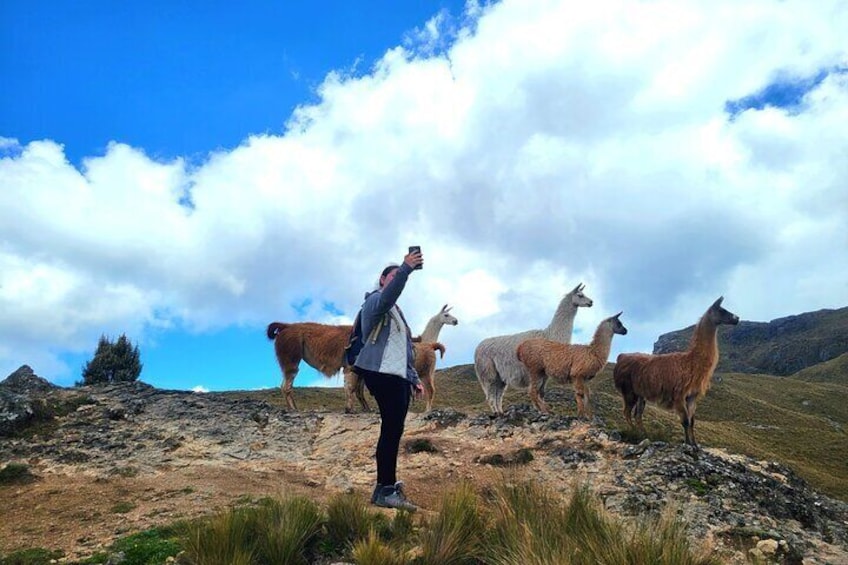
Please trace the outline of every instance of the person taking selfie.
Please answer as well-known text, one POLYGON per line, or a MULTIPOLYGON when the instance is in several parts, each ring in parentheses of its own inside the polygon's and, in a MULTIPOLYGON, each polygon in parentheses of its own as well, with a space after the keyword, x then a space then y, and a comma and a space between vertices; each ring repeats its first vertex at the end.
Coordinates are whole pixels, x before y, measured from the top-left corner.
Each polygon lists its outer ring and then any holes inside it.
POLYGON ((414 353, 409 326, 396 302, 405 287, 410 274, 423 266, 423 257, 419 249, 411 248, 400 265, 390 264, 381 271, 377 289, 367 294, 360 313, 361 333, 363 344, 354 364, 354 369, 364 382, 378 405, 381 419, 381 428, 376 450, 377 479, 371 502, 377 506, 415 511, 417 507, 407 499, 403 491, 403 485, 396 476, 399 447, 412 395, 420 395, 423 389, 414 366, 414 353))

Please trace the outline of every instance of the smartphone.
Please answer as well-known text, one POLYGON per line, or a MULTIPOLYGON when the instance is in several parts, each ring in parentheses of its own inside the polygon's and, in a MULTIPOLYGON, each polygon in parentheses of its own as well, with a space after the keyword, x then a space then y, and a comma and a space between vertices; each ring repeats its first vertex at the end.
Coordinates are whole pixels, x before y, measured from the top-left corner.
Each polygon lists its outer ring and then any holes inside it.
MULTIPOLYGON (((411 246, 410 245, 408 253, 419 252, 419 254, 421 250, 420 246, 411 246)), ((423 268, 423 265, 420 264, 414 269, 419 270, 423 268)))

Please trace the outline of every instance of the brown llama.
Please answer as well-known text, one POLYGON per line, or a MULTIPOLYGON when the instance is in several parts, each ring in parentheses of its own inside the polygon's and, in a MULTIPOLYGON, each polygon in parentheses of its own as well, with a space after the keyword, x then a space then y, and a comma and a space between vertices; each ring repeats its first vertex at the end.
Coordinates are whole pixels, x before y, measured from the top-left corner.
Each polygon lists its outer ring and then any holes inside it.
MULTIPOLYGON (((281 389, 289 409, 297 411, 293 391, 293 383, 302 360, 330 379, 343 369, 346 397, 345 412, 353 412, 354 395, 364 411, 371 411, 364 393, 364 382, 344 361, 344 353, 353 325, 328 325, 311 322, 287 323, 272 322, 267 328, 267 337, 274 341, 276 356, 284 376, 281 389)), ((439 342, 413 342, 415 353, 415 368, 421 378, 428 407, 432 406, 432 400, 435 393, 434 376, 436 360, 434 351, 439 350, 442 358, 446 348, 439 342)), ((445 305, 428 323, 424 333, 418 340, 428 336, 434 341, 443 325, 457 325, 457 320, 447 312, 451 309, 445 305)))
POLYGON ((622 395, 624 404, 624 417, 632 427, 631 417, 635 415, 637 428, 644 432, 642 417, 646 401, 651 401, 666 409, 675 411, 680 417, 684 432, 684 442, 697 448, 694 431, 696 403, 709 390, 711 379, 719 358, 717 331, 718 325, 737 325, 740 318, 722 307, 723 297, 719 297, 702 316, 697 324, 688 351, 654 355, 639 353, 619 354, 613 374, 615 386, 622 395))
POLYGON ((543 413, 549 413, 549 409, 540 392, 544 389, 547 379, 551 378, 562 383, 571 382, 574 389, 578 410, 578 417, 592 418, 592 412, 588 382, 596 376, 606 364, 610 353, 612 339, 615 334, 626 335, 627 330, 619 319, 621 312, 615 315, 604 320, 599 324, 589 345, 572 345, 541 338, 532 338, 521 343, 517 349, 518 360, 524 365, 529 376, 529 395, 536 407, 543 413))
POLYGON ((293 383, 299 370, 301 359, 330 379, 340 371, 344 370, 344 386, 346 394, 346 412, 353 412, 353 396, 357 397, 363 410, 370 412, 370 408, 358 383, 358 378, 348 365, 344 364, 344 353, 353 325, 328 325, 311 322, 287 323, 272 322, 267 329, 267 337, 274 341, 276 356, 284 376, 281 389, 289 409, 297 410, 293 393, 293 383))

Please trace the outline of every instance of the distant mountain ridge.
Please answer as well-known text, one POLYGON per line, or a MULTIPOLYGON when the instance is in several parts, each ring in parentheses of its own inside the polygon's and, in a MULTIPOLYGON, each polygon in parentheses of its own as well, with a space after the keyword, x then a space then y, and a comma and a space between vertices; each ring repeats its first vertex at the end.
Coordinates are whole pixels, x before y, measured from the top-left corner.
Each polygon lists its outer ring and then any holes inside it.
MULTIPOLYGON (((838 309, 824 309, 776 319, 769 322, 758 322, 742 321, 737 327, 719 327, 719 339, 720 357, 717 372, 763 373, 780 376, 787 376, 809 367, 832 360, 848 352, 848 307, 838 309)), ((661 335, 654 344, 653 353, 658 354, 685 350, 689 345, 694 329, 694 325, 661 335)))

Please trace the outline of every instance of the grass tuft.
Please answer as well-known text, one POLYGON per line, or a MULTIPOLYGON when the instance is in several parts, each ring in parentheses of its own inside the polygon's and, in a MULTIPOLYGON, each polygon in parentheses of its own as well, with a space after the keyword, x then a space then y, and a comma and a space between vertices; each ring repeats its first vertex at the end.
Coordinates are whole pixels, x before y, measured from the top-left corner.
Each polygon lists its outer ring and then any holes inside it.
POLYGON ((420 562, 425 565, 457 565, 477 563, 482 554, 482 542, 485 533, 486 523, 478 504, 478 498, 470 484, 464 483, 443 497, 439 514, 424 530, 421 535, 421 555, 420 562))
POLYGON ((364 500, 361 496, 350 493, 336 495, 330 501, 327 508, 327 517, 325 525, 326 536, 322 543, 322 551, 331 554, 342 554, 350 549, 351 545, 358 541, 367 537, 373 531, 385 539, 388 535, 389 529, 388 520, 385 515, 368 509, 364 500))
POLYGON ((409 563, 404 554, 399 550, 393 547, 385 541, 372 529, 366 537, 355 542, 353 545, 351 553, 354 560, 358 565, 403 565, 409 563))

